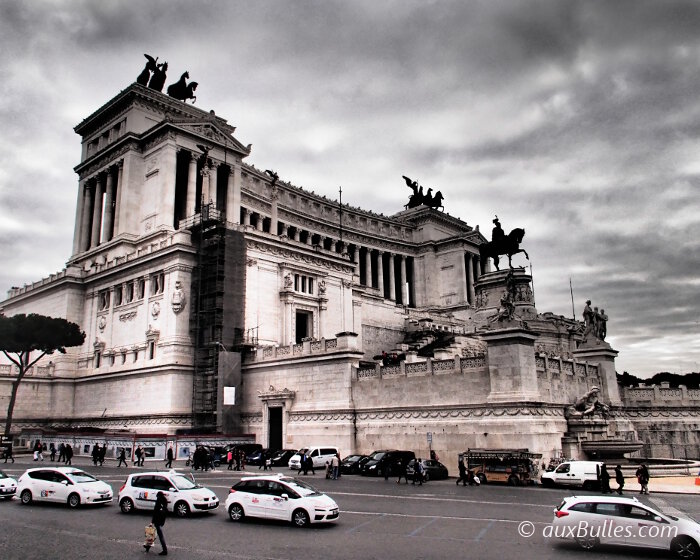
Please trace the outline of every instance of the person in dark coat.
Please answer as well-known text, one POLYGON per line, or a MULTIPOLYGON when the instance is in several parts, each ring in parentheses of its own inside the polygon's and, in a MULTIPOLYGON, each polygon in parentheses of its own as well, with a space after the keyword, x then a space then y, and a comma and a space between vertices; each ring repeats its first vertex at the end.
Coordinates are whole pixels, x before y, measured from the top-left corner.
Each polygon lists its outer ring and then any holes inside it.
POLYGON ((120 450, 118 457, 118 463, 117 467, 119 468, 123 462, 125 467, 128 467, 126 460, 126 457, 125 448, 121 447, 120 450))
POLYGON ((95 443, 92 448, 91 455, 94 467, 95 465, 96 467, 99 459, 99 455, 100 449, 99 451, 99 446, 95 443))
POLYGON ((622 495, 625 482, 624 476, 621 469, 621 465, 618 464, 615 469, 615 478, 618 485, 617 492, 620 495, 622 495))
POLYGON ((60 443, 58 447, 58 462, 64 462, 65 460, 65 447, 64 443, 60 443))
POLYGON ((107 452, 107 448, 106 444, 103 444, 99 452, 99 460, 100 466, 103 466, 106 456, 107 452))
POLYGON ((397 484, 400 484, 401 478, 404 478, 406 484, 408 483, 407 472, 407 463, 406 459, 402 459, 401 461, 397 462, 396 467, 396 473, 398 477, 397 484))
POLYGON ((54 443, 52 442, 50 445, 49 449, 50 451, 50 461, 53 462, 55 461, 56 455, 56 448, 54 443))
POLYGON ((15 461, 13 455, 13 448, 12 443, 11 441, 6 444, 4 456, 5 460, 4 462, 7 463, 8 458, 9 460, 10 458, 13 464, 15 461))
MULTIPOLYGON (((156 530, 160 544, 161 544, 162 550, 158 555, 167 555, 167 546, 164 537, 162 528, 164 526, 167 515, 167 500, 163 492, 158 491, 152 517, 152 522, 156 530)), ((148 551, 148 547, 144 544, 144 548, 148 551)))
POLYGON ((599 481, 602 494, 612 493, 610 486, 610 475, 605 464, 604 463, 600 465, 599 476, 599 481))
POLYGON ((71 444, 67 444, 64 451, 65 459, 65 464, 68 465, 72 465, 72 461, 73 451, 71 444))
POLYGON ((644 463, 636 471, 636 475, 641 488, 640 494, 649 494, 648 489, 648 485, 650 477, 648 469, 644 463))
POLYGON ((463 486, 466 486, 468 481, 467 476, 466 467, 464 463, 463 457, 460 456, 458 460, 458 464, 459 476, 456 482, 457 486, 462 480, 463 486))
POLYGON ((172 468, 172 462, 174 458, 174 454, 172 446, 170 446, 167 451, 166 456, 167 461, 166 462, 165 467, 169 469, 172 468))

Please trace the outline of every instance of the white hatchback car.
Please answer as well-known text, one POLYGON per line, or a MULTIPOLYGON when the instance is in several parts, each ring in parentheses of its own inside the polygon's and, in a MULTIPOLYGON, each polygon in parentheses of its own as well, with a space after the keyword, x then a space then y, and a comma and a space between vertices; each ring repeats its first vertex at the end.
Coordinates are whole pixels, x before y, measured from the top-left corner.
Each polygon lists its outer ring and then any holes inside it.
POLYGON ((65 466, 61 467, 29 469, 18 478, 17 490, 22 504, 28 505, 33 501, 45 501, 66 503, 72 508, 87 504, 101 504, 110 503, 113 499, 113 492, 111 486, 86 472, 74 467, 65 466))
POLYGON ((300 528, 312 523, 335 522, 339 516, 339 508, 335 501, 328 496, 319 492, 309 484, 291 477, 282 475, 264 476, 246 477, 232 487, 225 504, 226 509, 232 521, 241 521, 247 516, 288 521, 300 528))
POLYGON ((552 536, 576 541, 582 548, 590 550, 601 544, 605 544, 662 549, 669 550, 680 558, 698 558, 700 535, 700 524, 690 520, 659 512, 633 497, 613 497, 599 496, 574 496, 565 498, 555 510, 552 525, 552 536))
POLYGON ((16 494, 17 486, 17 481, 13 478, 8 476, 7 474, 0 470, 0 498, 4 499, 9 500, 16 494))
POLYGON ((161 471, 137 473, 129 475, 126 481, 119 491, 118 502, 123 513, 129 513, 136 509, 153 510, 158 491, 163 492, 168 503, 168 510, 173 512, 179 517, 185 517, 194 512, 204 512, 218 508, 219 500, 214 492, 197 484, 193 477, 172 470, 168 471, 161 471))

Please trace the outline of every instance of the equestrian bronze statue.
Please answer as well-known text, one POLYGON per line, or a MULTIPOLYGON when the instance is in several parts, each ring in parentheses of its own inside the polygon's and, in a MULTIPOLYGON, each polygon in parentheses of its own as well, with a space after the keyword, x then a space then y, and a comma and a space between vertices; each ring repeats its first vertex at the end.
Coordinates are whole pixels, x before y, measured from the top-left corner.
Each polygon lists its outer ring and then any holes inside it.
POLYGON ((522 228, 515 228, 507 235, 504 234, 497 216, 493 221, 495 225, 492 234, 492 241, 484 243, 479 247, 480 253, 481 272, 484 273, 487 259, 492 257, 496 270, 499 270, 500 255, 507 255, 509 260, 509 268, 513 269, 512 262, 512 255, 523 252, 529 261, 529 256, 526 250, 519 248, 526 231, 522 228))

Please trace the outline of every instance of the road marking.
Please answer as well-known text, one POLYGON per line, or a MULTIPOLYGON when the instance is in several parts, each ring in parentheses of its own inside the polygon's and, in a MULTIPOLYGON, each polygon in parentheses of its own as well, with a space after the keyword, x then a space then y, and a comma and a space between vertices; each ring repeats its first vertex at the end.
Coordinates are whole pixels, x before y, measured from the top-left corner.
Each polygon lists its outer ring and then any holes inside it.
POLYGON ((493 519, 492 522, 491 520, 487 525, 487 526, 482 529, 475 538, 476 541, 480 541, 485 535, 492 526, 494 523, 493 519))
MULTIPOLYGON (((455 516, 426 515, 380 512, 376 512, 341 510, 341 515, 363 515, 385 517, 410 518, 421 519, 434 519, 468 521, 475 521, 509 523, 515 524, 522 522, 522 519, 509 519, 497 518, 477 517, 455 516)), ((537 521, 533 521, 534 524, 544 525, 548 525, 552 522, 537 521)))
MULTIPOLYGON (((332 491, 327 493, 330 497, 341 495, 345 496, 372 497, 387 499, 400 499, 424 501, 438 501, 442 503, 447 502, 468 503, 472 503, 480 505, 494 505, 511 507, 512 503, 507 502, 489 501, 478 499, 468 499, 450 498, 445 496, 433 495, 420 495, 402 496, 381 494, 363 493, 341 492, 332 491)), ((554 507, 550 504, 537 504, 533 503, 519 502, 518 505, 533 507, 539 507, 551 510, 554 507)))
POLYGON ((419 533, 424 529, 435 523, 438 519, 438 517, 434 517, 421 526, 420 526, 415 529, 410 533, 407 535, 410 537, 416 536, 419 533))
POLYGON ((652 498, 648 498, 660 511, 666 514, 675 516, 679 517, 690 518, 689 515, 671 506, 667 503, 665 499, 657 497, 652 498))
MULTIPOLYGON (((350 534, 355 532, 359 529, 367 525, 374 523, 374 519, 370 519, 365 522, 355 526, 347 530, 346 529, 346 534, 350 534)), ((381 518, 385 516, 385 514, 380 514, 381 518)), ((346 512, 340 512, 343 513, 348 513, 346 512)))

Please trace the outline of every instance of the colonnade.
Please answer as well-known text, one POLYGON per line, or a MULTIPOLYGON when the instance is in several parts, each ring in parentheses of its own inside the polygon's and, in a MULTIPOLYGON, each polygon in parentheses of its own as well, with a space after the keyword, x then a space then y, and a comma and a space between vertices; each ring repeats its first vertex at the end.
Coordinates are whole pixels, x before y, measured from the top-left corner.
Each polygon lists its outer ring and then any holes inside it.
POLYGON ((114 234, 117 208, 117 194, 121 188, 123 160, 81 181, 81 188, 79 202, 79 208, 76 218, 79 222, 77 247, 77 251, 86 251, 112 239, 114 234))

